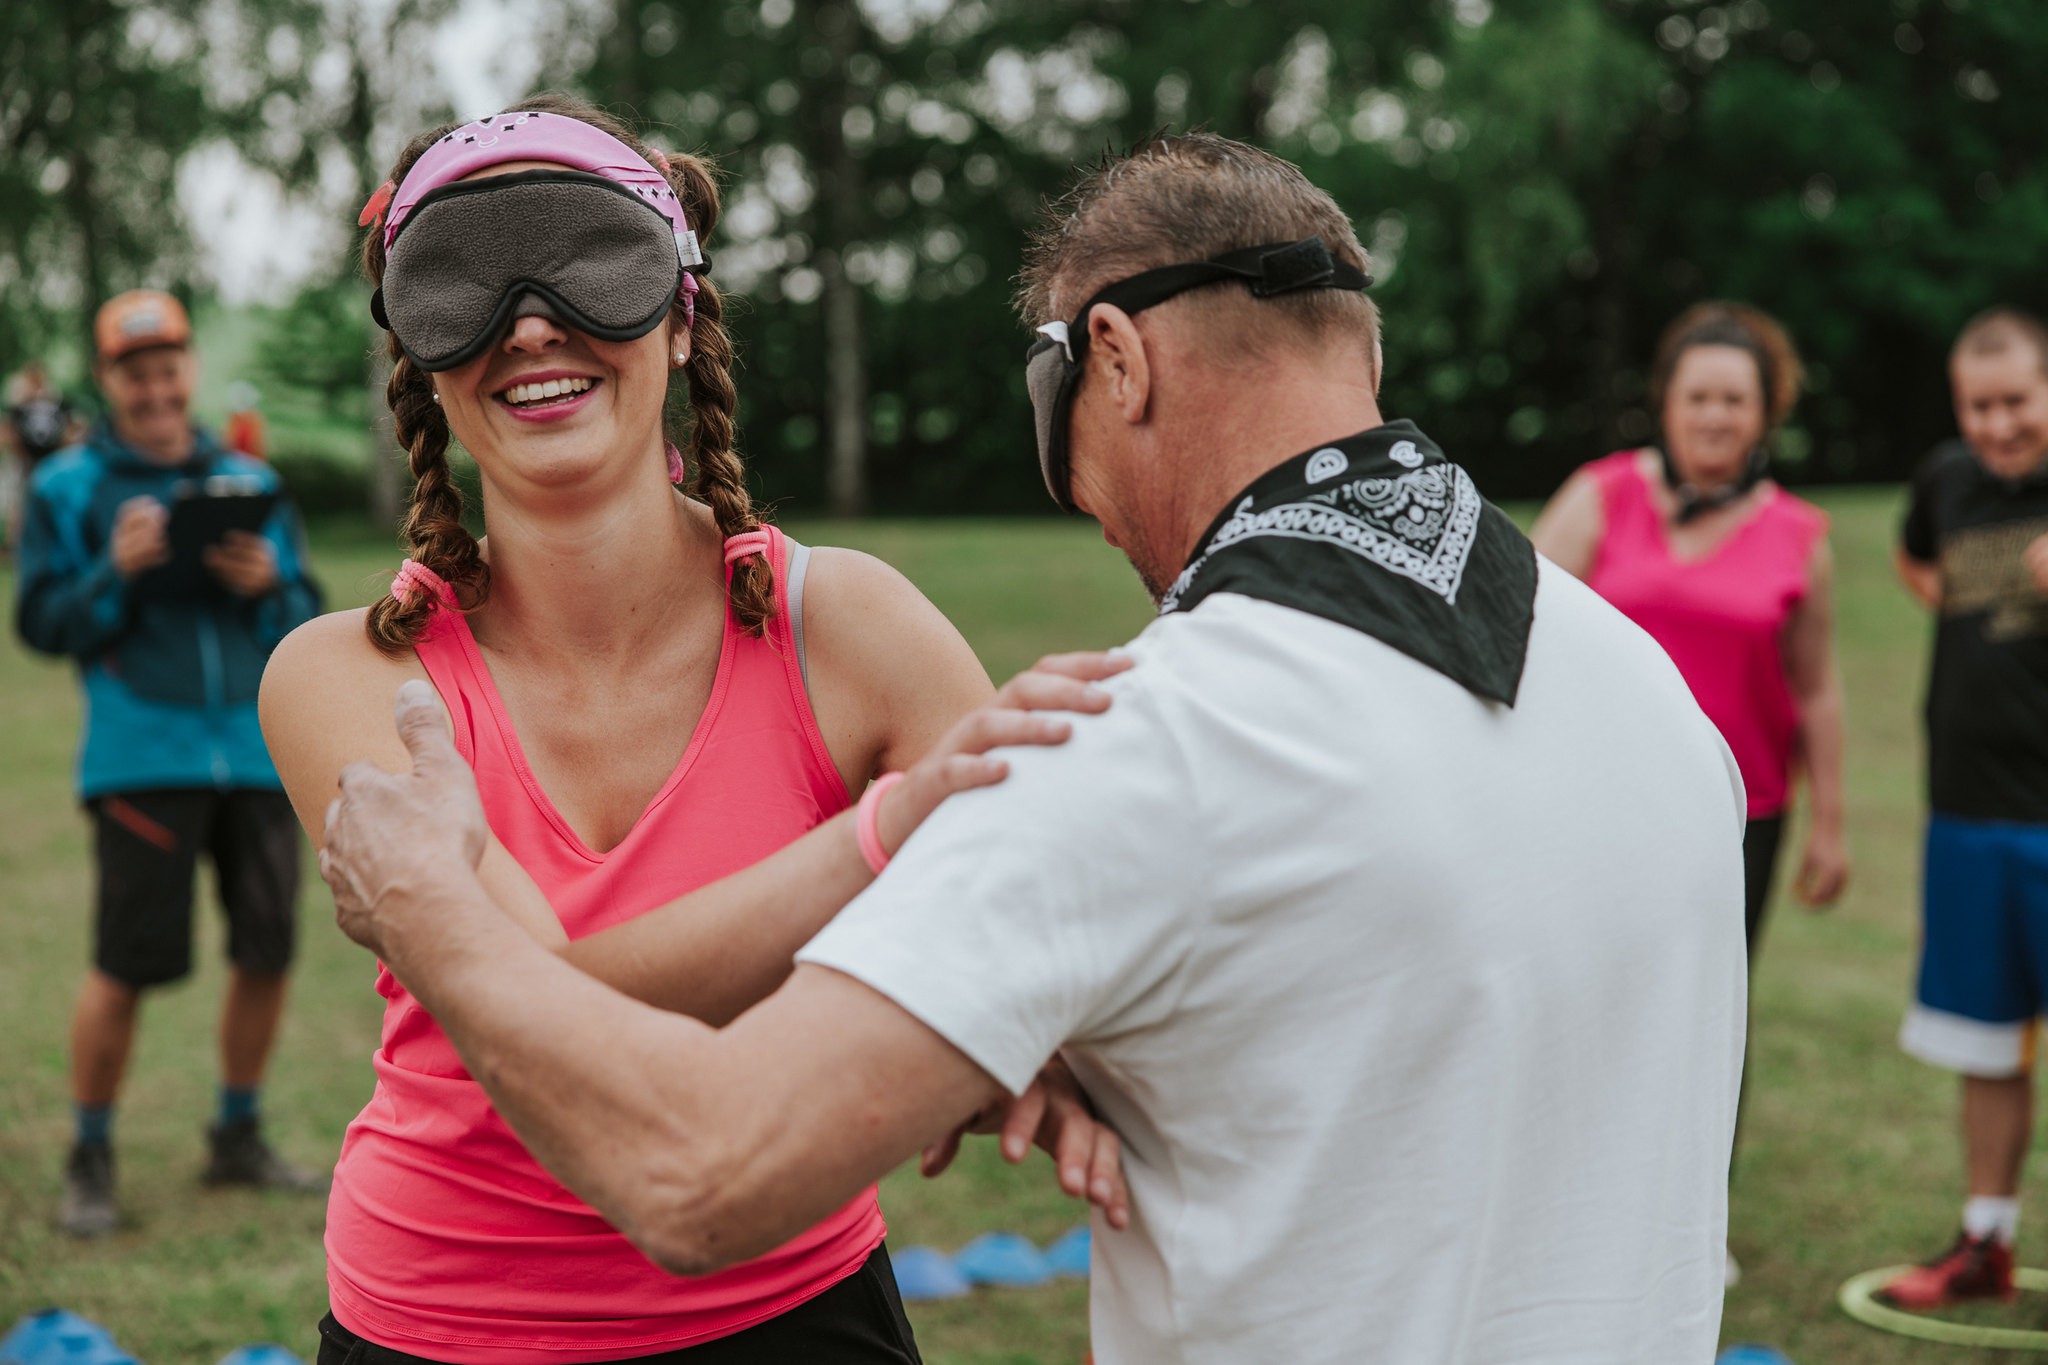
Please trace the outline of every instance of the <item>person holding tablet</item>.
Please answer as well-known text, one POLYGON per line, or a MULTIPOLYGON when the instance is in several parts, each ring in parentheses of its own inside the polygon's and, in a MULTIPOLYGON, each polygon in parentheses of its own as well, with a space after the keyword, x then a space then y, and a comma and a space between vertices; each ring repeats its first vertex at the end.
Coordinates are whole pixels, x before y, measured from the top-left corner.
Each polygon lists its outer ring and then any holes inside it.
POLYGON ((76 1125, 60 1225, 75 1236, 105 1235, 119 1227, 111 1142, 113 1107, 132 1045, 140 993, 190 972, 194 873, 202 852, 213 862, 229 929, 230 974, 221 1027, 221 1089, 206 1182, 318 1190, 326 1184, 277 1158, 258 1128, 258 1089, 278 1028, 293 949, 300 835, 257 725, 256 692, 271 649, 292 629, 318 612, 320 595, 309 575, 301 527, 274 470, 223 448, 189 416, 199 369, 186 312, 171 295, 135 290, 106 302, 95 319, 96 375, 111 417, 37 468, 29 491, 17 584, 16 629, 30 648, 75 661, 86 703, 76 787, 93 820, 97 888, 94 956, 72 1018, 71 1046, 76 1125))

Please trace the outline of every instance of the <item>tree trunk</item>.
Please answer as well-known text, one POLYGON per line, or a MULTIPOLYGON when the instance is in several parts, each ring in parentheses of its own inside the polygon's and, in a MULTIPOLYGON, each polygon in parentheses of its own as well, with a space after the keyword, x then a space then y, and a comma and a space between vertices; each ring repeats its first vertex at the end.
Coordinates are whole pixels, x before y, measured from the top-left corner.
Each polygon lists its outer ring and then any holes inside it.
POLYGON ((85 140, 92 134, 80 99, 80 68, 91 59, 80 50, 96 15, 81 12, 85 6, 71 8, 64 26, 66 86, 72 109, 60 135, 69 143, 65 202, 79 241, 81 280, 83 287, 82 320, 88 358, 97 355, 93 326, 97 311, 108 298, 99 238, 97 200, 92 189, 92 160, 85 140))
MULTIPOLYGON (((370 433, 366 509, 374 525, 396 533, 404 502, 404 453, 397 448, 394 420, 385 394, 393 367, 383 336, 374 330, 364 358, 366 416, 370 433)), ((342 130, 357 173, 361 197, 366 200, 381 182, 373 157, 376 100, 371 80, 371 63, 376 56, 367 49, 372 37, 360 15, 349 18, 347 33, 351 59, 351 95, 342 130)), ((351 255, 345 255, 341 267, 345 279, 352 276, 356 265, 351 255)))
POLYGON ((861 287, 847 275, 845 257, 861 226, 862 165, 845 138, 845 118, 851 102, 846 66, 857 48, 860 19, 850 0, 824 0, 811 6, 811 20, 832 53, 832 68, 823 87, 811 160, 819 185, 819 268, 823 283, 821 303, 824 325, 826 384, 825 420, 828 496, 835 516, 856 517, 865 513, 868 504, 867 465, 868 386, 861 321, 861 287))
POLYGON ((866 512, 866 409, 867 387, 860 320, 859 286, 847 278, 840 250, 821 252, 819 264, 824 283, 822 298, 826 352, 827 479, 831 511, 837 517, 858 517, 866 512))
POLYGON ((368 493, 368 511, 375 525, 397 533, 405 500, 404 482, 408 455, 397 447, 394 419, 385 395, 393 364, 381 344, 372 348, 366 356, 366 394, 370 433, 368 493))

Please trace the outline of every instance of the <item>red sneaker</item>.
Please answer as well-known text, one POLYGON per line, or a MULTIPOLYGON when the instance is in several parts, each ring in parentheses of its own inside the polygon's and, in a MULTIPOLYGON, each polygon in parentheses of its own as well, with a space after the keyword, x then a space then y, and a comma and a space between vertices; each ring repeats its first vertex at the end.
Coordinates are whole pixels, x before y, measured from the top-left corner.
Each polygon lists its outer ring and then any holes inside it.
POLYGON ((1904 1310, 1928 1311, 1965 1301, 1994 1299, 2009 1303, 2015 1299, 2012 1250, 1993 1236, 1974 1238, 1963 1232, 1947 1252, 1898 1276, 1874 1295, 1879 1301, 1904 1310))

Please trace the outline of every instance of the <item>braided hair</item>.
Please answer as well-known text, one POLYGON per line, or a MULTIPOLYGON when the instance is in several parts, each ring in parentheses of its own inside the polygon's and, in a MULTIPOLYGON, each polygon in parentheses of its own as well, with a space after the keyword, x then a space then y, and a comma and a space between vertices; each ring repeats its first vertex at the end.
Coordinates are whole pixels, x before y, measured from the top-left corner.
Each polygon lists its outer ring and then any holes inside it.
MULTIPOLYGON (((473 612, 489 598, 490 572, 478 543, 462 523, 463 497, 445 458, 452 437, 445 414, 434 398, 432 376, 416 367, 393 335, 387 340, 394 365, 386 393, 397 440, 407 452, 415 483, 402 529, 411 557, 447 583, 458 611, 473 612)), ((688 493, 710 507, 721 535, 728 538, 763 525, 752 503, 736 441, 737 390, 732 378, 735 348, 723 322, 723 300, 715 283, 700 275, 685 367, 686 401, 677 403, 672 388, 665 437, 687 450, 688 493)), ((714 164, 697 155, 660 153, 649 148, 622 122, 580 98, 546 92, 513 105, 511 111, 543 111, 577 119, 618 138, 658 168, 670 182, 698 239, 707 241, 719 216, 720 200, 714 164)), ((436 601, 431 593, 382 597, 370 607, 365 630, 374 644, 394 656, 409 651, 424 632, 436 601)), ((774 613, 772 573, 764 556, 754 555, 733 565, 729 599, 733 616, 747 632, 759 636, 774 613)), ((427 150, 458 125, 449 124, 420 133, 401 153, 388 178, 398 184, 427 150)), ((363 247, 363 265, 374 287, 381 286, 386 261, 381 221, 372 225, 363 247)), ((672 306, 671 321, 682 331, 687 316, 680 299, 672 306)))

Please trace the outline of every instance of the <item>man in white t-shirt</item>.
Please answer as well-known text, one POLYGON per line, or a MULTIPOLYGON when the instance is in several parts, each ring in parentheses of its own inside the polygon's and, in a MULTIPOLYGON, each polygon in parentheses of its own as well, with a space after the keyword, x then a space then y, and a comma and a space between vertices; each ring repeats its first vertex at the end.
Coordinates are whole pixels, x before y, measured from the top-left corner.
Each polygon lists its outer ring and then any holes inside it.
MULTIPOLYGON (((1362 249, 1337 206, 1283 161, 1217 137, 1160 138, 1086 176, 1032 250, 1022 308, 1044 336, 1029 366, 1044 472, 1055 499, 1096 516, 1163 604, 1101 714, 1076 717, 1064 747, 1009 750, 1007 780, 942 804, 882 875, 804 948, 786 986, 721 1032, 623 1000, 532 943, 491 907, 465 866, 477 843, 458 764, 423 707, 401 712, 416 774, 348 773, 324 858, 344 920, 434 1012, 515 1128, 557 1175, 671 1269, 698 1273, 771 1247, 1062 1054, 1125 1145, 1130 1224, 1094 1240, 1093 1345, 1098 1362, 1685 1363, 1711 1359, 1720 1317, 1725 1195, 1744 1023, 1740 780, 1726 748, 1656 644, 1533 549, 1419 430, 1377 411, 1378 340, 1362 249)), ((839 820, 747 875, 764 913, 784 914, 860 881, 854 830, 839 820)))

